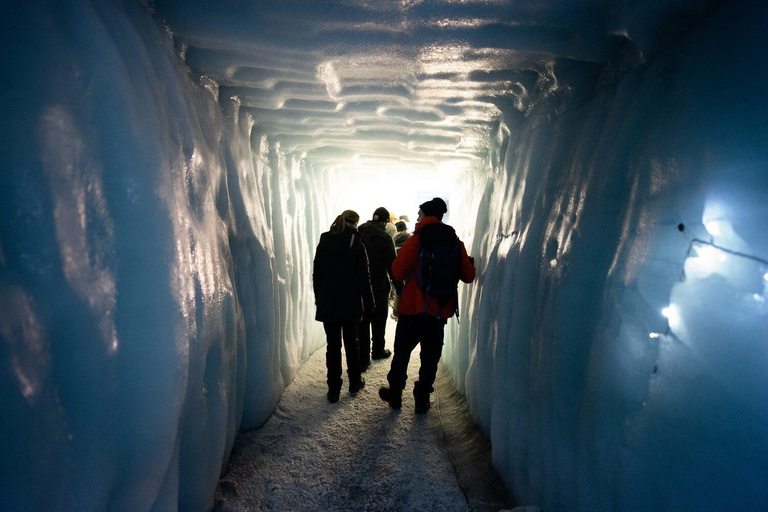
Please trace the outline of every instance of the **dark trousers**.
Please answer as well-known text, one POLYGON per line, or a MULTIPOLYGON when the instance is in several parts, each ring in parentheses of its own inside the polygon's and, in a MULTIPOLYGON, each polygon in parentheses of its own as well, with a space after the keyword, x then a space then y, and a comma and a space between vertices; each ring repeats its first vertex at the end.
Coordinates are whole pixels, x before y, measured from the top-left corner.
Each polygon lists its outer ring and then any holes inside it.
POLYGON ((359 325, 358 332, 360 348, 360 355, 361 367, 367 367, 370 362, 371 356, 371 348, 374 354, 380 353, 384 350, 385 342, 385 333, 388 314, 388 303, 385 301, 376 305, 373 316, 370 322, 361 321, 359 325))
POLYGON ((327 338, 326 362, 327 372, 327 381, 329 390, 340 391, 342 384, 342 359, 341 355, 342 335, 346 356, 349 379, 351 383, 359 381, 361 372, 357 334, 357 322, 352 321, 343 323, 323 322, 327 338))
POLYGON ((428 395, 432 392, 443 345, 445 321, 425 314, 413 315, 406 315, 400 314, 395 335, 394 354, 390 371, 387 378, 392 390, 403 390, 407 379, 407 370, 411 354, 414 348, 421 343, 419 378, 414 387, 414 394, 428 395))

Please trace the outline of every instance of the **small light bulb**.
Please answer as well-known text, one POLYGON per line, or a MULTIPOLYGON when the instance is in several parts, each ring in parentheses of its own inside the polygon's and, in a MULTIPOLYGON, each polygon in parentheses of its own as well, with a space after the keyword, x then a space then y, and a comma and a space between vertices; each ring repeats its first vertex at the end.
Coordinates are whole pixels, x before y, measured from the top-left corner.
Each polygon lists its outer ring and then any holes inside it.
POLYGON ((764 280, 768 281, 768 273, 767 273, 763 275, 764 279, 764 280))
POLYGON ((680 322, 680 316, 679 312, 677 308, 673 303, 668 306, 663 308, 661 312, 663 316, 667 318, 670 327, 674 328, 678 326, 680 322))
POLYGON ((651 332, 649 335, 649 338, 654 339, 655 339, 659 338, 660 334, 655 332, 651 332))

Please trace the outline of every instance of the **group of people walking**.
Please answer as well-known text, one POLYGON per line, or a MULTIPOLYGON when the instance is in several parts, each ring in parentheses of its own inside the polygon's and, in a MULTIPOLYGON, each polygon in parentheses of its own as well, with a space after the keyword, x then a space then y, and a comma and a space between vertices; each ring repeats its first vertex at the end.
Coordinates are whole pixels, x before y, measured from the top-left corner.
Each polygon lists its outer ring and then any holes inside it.
POLYGON ((341 347, 345 350, 350 394, 356 394, 365 384, 363 374, 371 364, 371 359, 386 359, 392 355, 384 346, 390 291, 393 286, 397 297, 397 323, 392 364, 387 378, 389 386, 380 387, 379 396, 393 408, 399 409, 402 404, 402 395, 407 379, 407 368, 413 349, 421 343, 421 368, 413 390, 417 414, 429 410, 430 398, 443 345, 444 328, 448 319, 458 312, 457 282, 471 283, 475 277, 474 263, 452 227, 441 222, 448 208, 442 199, 435 198, 420 205, 417 222, 412 237, 408 234, 404 224, 399 223, 394 240, 386 231, 390 213, 383 207, 375 209, 371 220, 359 226, 360 215, 351 210, 346 210, 334 220, 329 231, 322 234, 315 255, 313 271, 313 285, 317 310, 316 319, 323 323, 327 339, 326 355, 328 399, 332 404, 338 401, 343 383, 342 374, 341 347))

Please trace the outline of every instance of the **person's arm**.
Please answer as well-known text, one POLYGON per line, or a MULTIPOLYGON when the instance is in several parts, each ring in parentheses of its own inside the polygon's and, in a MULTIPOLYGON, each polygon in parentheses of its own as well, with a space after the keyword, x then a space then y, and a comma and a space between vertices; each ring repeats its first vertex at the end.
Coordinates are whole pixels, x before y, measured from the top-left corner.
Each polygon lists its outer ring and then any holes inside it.
POLYGON ((323 277, 322 266, 320 262, 321 258, 322 245, 318 243, 318 245, 313 263, 313 272, 312 277, 313 285, 313 289, 315 297, 315 304, 317 304, 318 299, 322 285, 323 277))
POLYGON ((411 236, 406 241, 401 248, 391 266, 392 275, 395 280, 402 281, 406 280, 410 271, 418 260, 418 236, 411 236))
POLYGON ((369 262, 366 249, 364 244, 360 243, 358 250, 359 252, 357 260, 358 265, 357 272, 358 279, 360 290, 362 296, 364 309, 364 315, 368 316, 372 314, 375 307, 375 301, 370 278, 369 262))
POLYGON ((460 278, 463 282, 468 283, 473 282, 476 276, 476 270, 472 262, 469 257, 463 242, 461 242, 461 250, 462 260, 460 278))
POLYGON ((390 237, 385 247, 385 254, 386 270, 398 295, 402 292, 403 284, 401 280, 397 280, 392 273, 391 267, 393 263, 397 256, 397 254, 393 240, 390 237))

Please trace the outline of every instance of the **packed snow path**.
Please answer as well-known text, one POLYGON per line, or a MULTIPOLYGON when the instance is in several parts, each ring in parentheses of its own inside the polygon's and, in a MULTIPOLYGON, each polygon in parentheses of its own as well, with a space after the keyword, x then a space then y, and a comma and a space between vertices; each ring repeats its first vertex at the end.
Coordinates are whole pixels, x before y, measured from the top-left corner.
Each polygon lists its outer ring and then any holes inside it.
MULTIPOLYGON (((216 511, 276 510, 498 510, 510 506, 503 486, 491 466, 489 445, 470 420, 464 404, 454 391, 448 378, 440 372, 430 412, 416 416, 410 391, 419 366, 418 348, 413 352, 402 410, 394 411, 378 398, 378 388, 385 383, 391 360, 375 361, 366 373, 366 387, 355 396, 349 395, 347 378, 339 403, 331 404, 326 400, 325 348, 315 352, 303 366, 282 397, 272 417, 260 429, 239 435, 225 476, 220 481, 216 496, 216 511)), ((389 321, 387 346, 391 349, 396 323, 389 321)))

